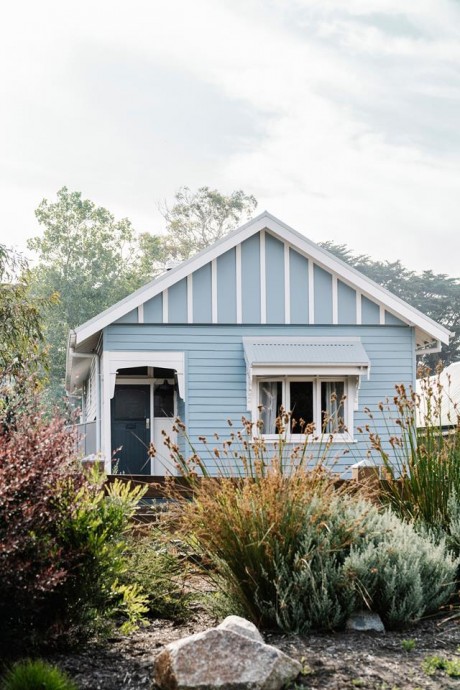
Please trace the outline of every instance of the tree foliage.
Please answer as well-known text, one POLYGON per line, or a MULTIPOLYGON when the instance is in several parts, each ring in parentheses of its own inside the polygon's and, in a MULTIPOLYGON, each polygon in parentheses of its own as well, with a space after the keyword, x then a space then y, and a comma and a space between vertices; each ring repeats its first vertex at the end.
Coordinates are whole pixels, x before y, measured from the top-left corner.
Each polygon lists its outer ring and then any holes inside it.
POLYGON ((446 366, 460 359, 460 281, 445 274, 437 274, 430 270, 419 273, 408 269, 399 261, 375 261, 367 255, 355 254, 347 245, 330 242, 325 242, 320 245, 329 251, 434 320, 449 329, 453 333, 449 345, 443 345, 441 354, 430 355, 425 357, 425 363, 434 368, 441 357, 446 366))
POLYGON ((42 236, 28 240, 28 248, 36 252, 37 262, 31 276, 34 295, 40 297, 52 293, 59 294, 59 304, 53 304, 46 310, 44 330, 50 350, 50 379, 56 397, 62 396, 67 341, 69 329, 83 323, 128 294, 139 286, 137 269, 138 247, 134 231, 128 218, 117 220, 106 208, 96 206, 92 201, 83 199, 80 192, 72 192, 64 187, 57 192, 57 201, 53 202, 44 199, 36 211, 36 216, 44 231, 42 236))
POLYGON ((42 309, 56 301, 47 295, 40 300, 34 298, 31 293, 30 286, 30 274, 24 257, 0 243, 0 371, 2 375, 14 376, 22 372, 36 370, 43 367, 46 362, 42 318, 42 309))
POLYGON ((236 190, 228 196, 206 186, 193 192, 187 187, 183 187, 176 193, 174 204, 170 209, 166 204, 163 209, 163 213, 166 223, 167 234, 164 239, 164 247, 165 255, 174 260, 184 260, 218 240, 232 229, 249 218, 257 206, 257 202, 254 196, 245 194, 242 190, 236 190))
POLYGON ((63 187, 58 192, 56 201, 43 200, 36 211, 36 216, 43 229, 43 235, 29 240, 28 247, 36 253, 37 261, 31 275, 34 295, 39 298, 53 293, 59 296, 59 304, 50 304, 45 314, 44 333, 50 349, 50 377, 54 400, 62 396, 67 342, 69 330, 83 323, 118 301, 163 271, 168 260, 185 259, 222 236, 250 214, 256 205, 256 199, 238 190, 227 196, 205 186, 192 193, 186 186, 180 189, 171 208, 165 206, 164 215, 167 226, 167 234, 163 236, 144 233, 137 235, 128 219, 117 220, 108 210, 63 187))

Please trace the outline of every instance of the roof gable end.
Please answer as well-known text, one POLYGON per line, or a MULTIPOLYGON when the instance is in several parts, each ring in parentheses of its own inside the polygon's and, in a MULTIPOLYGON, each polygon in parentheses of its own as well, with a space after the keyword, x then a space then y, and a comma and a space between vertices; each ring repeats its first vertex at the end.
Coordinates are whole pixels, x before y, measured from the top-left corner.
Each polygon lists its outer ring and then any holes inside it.
POLYGON ((418 345, 433 339, 448 343, 449 334, 447 330, 333 255, 268 213, 264 212, 183 263, 155 279, 75 330, 75 345, 81 343, 112 323, 142 315, 145 303, 154 304, 164 323, 168 321, 168 292, 171 312, 173 297, 177 303, 182 299, 181 307, 172 311, 181 322, 221 323, 215 306, 217 290, 216 265, 224 265, 225 258, 234 253, 236 304, 235 323, 298 323, 297 304, 290 306, 290 297, 303 271, 307 281, 304 292, 307 323, 341 323, 340 318, 355 319, 354 323, 361 323, 361 314, 376 311, 375 323, 407 324, 416 327, 418 345), (209 294, 208 306, 200 306, 201 316, 195 311, 192 296, 186 298, 187 286, 193 284, 197 296, 201 288, 201 304, 209 294), (242 293, 252 295, 260 307, 258 316, 248 301, 241 298, 242 293), (322 294, 322 304, 313 296, 322 294), (279 286, 279 280, 284 281, 284 288, 279 286))

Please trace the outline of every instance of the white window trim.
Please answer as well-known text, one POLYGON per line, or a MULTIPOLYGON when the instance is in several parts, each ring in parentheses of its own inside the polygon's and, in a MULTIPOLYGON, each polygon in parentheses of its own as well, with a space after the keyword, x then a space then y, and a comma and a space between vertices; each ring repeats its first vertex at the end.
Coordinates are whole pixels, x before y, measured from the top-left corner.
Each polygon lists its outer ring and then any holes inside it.
MULTIPOLYGON (((321 382, 339 381, 344 383, 345 406, 345 417, 344 422, 348 432, 332 434, 332 442, 339 443, 354 441, 354 411, 357 407, 359 377, 348 373, 335 374, 330 371, 315 375, 286 373, 286 366, 282 373, 271 370, 270 374, 257 372, 252 378, 252 420, 256 424, 259 418, 259 383, 281 381, 283 405, 289 405, 288 383, 295 381, 313 382, 313 410, 315 426, 315 433, 310 435, 292 433, 286 432, 286 440, 293 443, 304 442, 307 437, 308 443, 324 442, 325 437, 329 439, 330 435, 326 432, 322 433, 321 424, 321 382)), ((279 440, 279 434, 262 434, 262 438, 268 442, 275 442, 279 440)), ((274 368, 281 370, 281 366, 274 368)))

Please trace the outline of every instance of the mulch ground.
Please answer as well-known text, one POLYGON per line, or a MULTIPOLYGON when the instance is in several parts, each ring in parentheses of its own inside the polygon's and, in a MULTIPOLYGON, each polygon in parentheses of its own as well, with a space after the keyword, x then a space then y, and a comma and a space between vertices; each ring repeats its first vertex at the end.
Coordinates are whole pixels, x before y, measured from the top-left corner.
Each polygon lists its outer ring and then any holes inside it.
MULTIPOLYGON (((325 688, 329 689, 414 690, 425 688, 460 689, 460 678, 449 677, 445 671, 438 670, 434 675, 429 675, 422 669, 425 658, 436 656, 460 662, 460 622, 443 622, 438 619, 425 621, 414 627, 398 633, 363 633, 345 632, 330 634, 312 634, 301 637, 292 635, 266 634, 264 640, 302 662, 304 672, 295 685, 298 690, 325 688), (412 640, 413 651, 405 651, 403 647, 407 640, 412 640)), ((155 656, 169 642, 213 626, 217 621, 198 609, 189 621, 179 624, 169 621, 158 620, 132 635, 115 637, 102 646, 90 645, 75 653, 54 656, 50 660, 66 670, 80 689, 103 690, 138 689, 151 687, 155 656)))

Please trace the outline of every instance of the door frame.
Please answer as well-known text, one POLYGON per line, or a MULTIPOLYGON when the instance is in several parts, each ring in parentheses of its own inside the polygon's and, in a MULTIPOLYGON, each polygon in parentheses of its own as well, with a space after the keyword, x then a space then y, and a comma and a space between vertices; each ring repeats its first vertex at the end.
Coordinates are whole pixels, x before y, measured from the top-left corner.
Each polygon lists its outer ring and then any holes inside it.
MULTIPOLYGON (((103 350, 101 356, 100 379, 101 401, 101 445, 99 449, 103 458, 106 472, 110 475, 111 469, 111 400, 114 394, 115 384, 118 368, 144 366, 174 369, 176 373, 177 385, 175 409, 177 410, 177 394, 182 400, 186 401, 186 386, 185 373, 186 359, 185 352, 177 350, 163 351, 149 351, 103 350)), ((146 377, 143 382, 150 381, 146 377)))
MULTIPOLYGON (((154 436, 154 384, 161 383, 165 380, 164 377, 156 378, 150 376, 142 377, 116 376, 116 385, 145 385, 150 387, 149 403, 150 415, 149 421, 150 429, 150 443, 156 443, 154 436)), ((177 390, 174 390, 174 417, 177 417, 177 390)), ((150 476, 154 476, 153 474, 155 458, 151 457, 150 460, 150 476)), ((112 438, 112 429, 110 425, 110 433, 112 438)))

